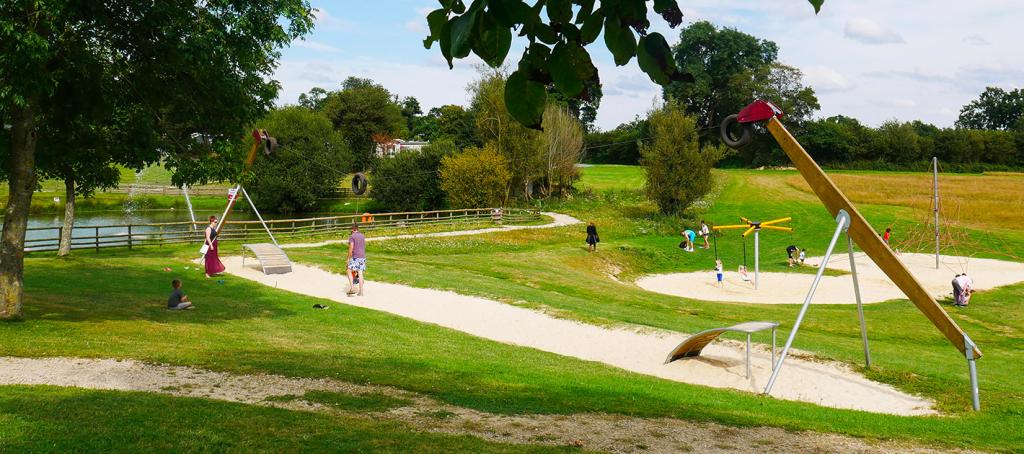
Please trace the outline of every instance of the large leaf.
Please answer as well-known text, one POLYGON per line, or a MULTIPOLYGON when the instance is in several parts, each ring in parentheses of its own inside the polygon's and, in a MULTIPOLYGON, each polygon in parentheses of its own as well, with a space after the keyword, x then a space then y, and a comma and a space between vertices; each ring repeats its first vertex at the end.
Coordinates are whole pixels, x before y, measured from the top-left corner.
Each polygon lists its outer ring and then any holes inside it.
POLYGON ((628 64, 636 52, 636 41, 631 29, 620 24, 617 18, 613 16, 607 18, 605 22, 605 34, 604 34, 606 46, 613 55, 614 60, 617 66, 622 66, 628 64))
POLYGON ((570 97, 576 97, 582 92, 584 85, 574 68, 573 62, 570 56, 569 46, 565 43, 559 43, 552 51, 548 69, 553 80, 556 88, 563 94, 570 97))
POLYGON ((677 70, 670 48, 664 37, 659 33, 655 32, 641 38, 637 47, 637 59, 640 67, 654 82, 664 86, 668 84, 677 70))
POLYGON ((517 24, 524 24, 529 19, 530 13, 530 7, 521 0, 490 0, 489 5, 489 12, 493 14, 498 23, 507 28, 509 28, 517 24))
POLYGON ((823 5, 824 1, 825 0, 809 0, 809 3, 814 7, 815 11, 816 14, 820 12, 821 6, 823 5))
POLYGON ((580 42, 585 45, 594 42, 600 34, 604 20, 603 10, 599 8, 590 14, 583 24, 580 33, 580 42))
POLYGON ((576 0, 575 3, 581 6, 580 7, 576 15, 575 24, 580 25, 586 22, 586 20, 590 18, 594 9, 595 0, 576 0))
POLYGON ((497 67, 503 63, 509 51, 512 40, 512 33, 508 27, 500 26, 492 14, 485 14, 479 22, 478 36, 473 45, 473 51, 490 66, 497 67))
POLYGON ((654 0, 654 11, 663 17, 671 28, 674 28, 680 24, 681 24, 683 15, 676 1, 677 0, 654 0))
POLYGON ((476 25, 476 21, 478 17, 477 10, 471 9, 470 11, 450 21, 451 25, 451 52, 453 57, 458 58, 463 58, 469 55, 471 48, 473 29, 476 25))
POLYGON ((552 24, 559 24, 569 22, 572 18, 572 4, 570 0, 548 0, 546 6, 546 10, 549 18, 552 24))
POLYGON ((439 46, 443 56, 448 63, 450 69, 453 69, 453 56, 451 50, 452 43, 451 42, 451 34, 452 22, 448 21, 443 25, 439 41, 439 46))
POLYGON ((443 31, 445 25, 447 21, 447 13, 443 8, 432 11, 427 17, 427 21, 429 26, 430 34, 424 41, 424 46, 428 49, 431 47, 433 42, 439 40, 443 31))
POLYGON ((517 70, 510 75, 506 82, 505 89, 505 104, 511 116, 523 125, 533 129, 540 129, 544 110, 546 106, 547 96, 546 90, 543 84, 530 80, 524 72, 517 70))

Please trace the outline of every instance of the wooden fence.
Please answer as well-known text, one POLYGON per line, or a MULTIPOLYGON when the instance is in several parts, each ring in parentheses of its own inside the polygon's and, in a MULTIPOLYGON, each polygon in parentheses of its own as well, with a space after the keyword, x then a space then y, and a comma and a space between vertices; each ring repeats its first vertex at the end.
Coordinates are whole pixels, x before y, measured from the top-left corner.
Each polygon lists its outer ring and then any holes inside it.
MULTIPOLYGON (((402 230, 413 227, 436 226, 452 226, 475 224, 519 224, 540 220, 540 212, 523 209, 504 209, 496 216, 493 208, 449 210, 421 212, 371 214, 371 218, 365 218, 363 214, 298 219, 266 220, 267 225, 277 241, 346 234, 354 223, 358 223, 362 231, 393 230, 400 234, 402 230)), ((71 249, 97 249, 115 247, 157 246, 190 243, 202 243, 206 222, 187 222, 132 224, 75 227, 72 234, 71 249)), ((29 227, 25 244, 25 252, 57 251, 63 227, 29 227)), ((229 241, 255 239, 270 241, 260 221, 229 221, 221 229, 220 239, 229 241)))
MULTIPOLYGON (((114 188, 108 189, 103 192, 114 193, 121 193, 139 195, 181 196, 182 192, 180 188, 172 186, 135 184, 114 188)), ((199 196, 220 196, 226 198, 228 191, 228 187, 224 186, 198 186, 188 188, 189 195, 194 197, 199 196)), ((351 189, 346 187, 340 187, 335 189, 324 198, 349 198, 353 197, 351 189)))

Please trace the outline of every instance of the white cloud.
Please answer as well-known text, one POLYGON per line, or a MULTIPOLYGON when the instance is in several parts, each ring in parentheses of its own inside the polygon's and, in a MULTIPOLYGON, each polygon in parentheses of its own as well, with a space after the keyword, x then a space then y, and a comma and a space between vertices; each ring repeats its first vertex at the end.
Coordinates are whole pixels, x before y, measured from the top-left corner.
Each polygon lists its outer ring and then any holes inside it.
POLYGON ((852 90, 854 87, 847 77, 832 68, 824 66, 811 66, 803 69, 804 79, 805 83, 810 86, 818 93, 840 92, 852 90))
POLYGON ((879 101, 880 105, 896 108, 907 109, 916 107, 918 105, 916 101, 909 99, 893 98, 888 99, 884 99, 879 101))
POLYGON ((964 37, 963 42, 971 45, 978 46, 987 46, 992 44, 988 40, 978 33, 974 33, 964 37))
POLYGON ((348 24, 346 21, 329 13, 326 9, 318 7, 313 10, 314 20, 316 29, 325 30, 339 30, 347 28, 348 24))
POLYGON ((297 40, 292 43, 295 47, 298 47, 308 49, 320 52, 337 52, 340 50, 333 46, 318 41, 306 40, 297 40))
POLYGON ((863 18, 852 18, 847 21, 844 30, 844 34, 848 37, 866 44, 885 44, 904 43, 905 41, 901 35, 871 20, 863 18))

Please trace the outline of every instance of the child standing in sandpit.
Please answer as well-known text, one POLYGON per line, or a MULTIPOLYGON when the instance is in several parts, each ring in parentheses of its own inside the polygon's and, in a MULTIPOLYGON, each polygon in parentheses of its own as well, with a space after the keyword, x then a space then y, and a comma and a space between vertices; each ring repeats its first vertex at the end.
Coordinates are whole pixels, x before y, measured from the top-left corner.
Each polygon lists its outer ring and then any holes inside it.
POLYGON ((363 296, 363 292, 365 280, 364 273, 366 266, 365 243, 365 237, 359 230, 358 224, 353 224, 348 242, 347 269, 347 274, 349 281, 349 287, 347 293, 350 297, 354 295, 363 296), (354 280, 358 279, 358 293, 356 293, 354 280))
POLYGON ((716 285, 718 287, 722 287, 724 278, 724 269, 722 261, 720 259, 716 259, 715 265, 716 279, 717 280, 716 285))

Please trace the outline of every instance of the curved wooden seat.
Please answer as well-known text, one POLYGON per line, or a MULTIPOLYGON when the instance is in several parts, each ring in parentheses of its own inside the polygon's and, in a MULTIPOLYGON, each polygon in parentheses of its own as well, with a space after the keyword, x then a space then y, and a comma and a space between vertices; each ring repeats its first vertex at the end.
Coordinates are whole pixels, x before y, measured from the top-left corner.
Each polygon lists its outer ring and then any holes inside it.
MULTIPOLYGON (((283 250, 276 245, 269 243, 259 243, 257 244, 244 244, 243 248, 252 251, 259 261, 264 274, 284 274, 292 271, 292 265, 288 257, 283 250)), ((245 256, 244 251, 243 254, 243 267, 245 256)))
POLYGON ((779 323, 767 321, 754 321, 742 323, 728 327, 710 329, 695 334, 687 338, 671 351, 666 359, 665 364, 684 358, 699 356, 705 347, 725 332, 741 332, 747 334, 747 376, 750 376, 750 337, 752 333, 772 329, 772 361, 774 370, 775 344, 775 330, 779 323))

